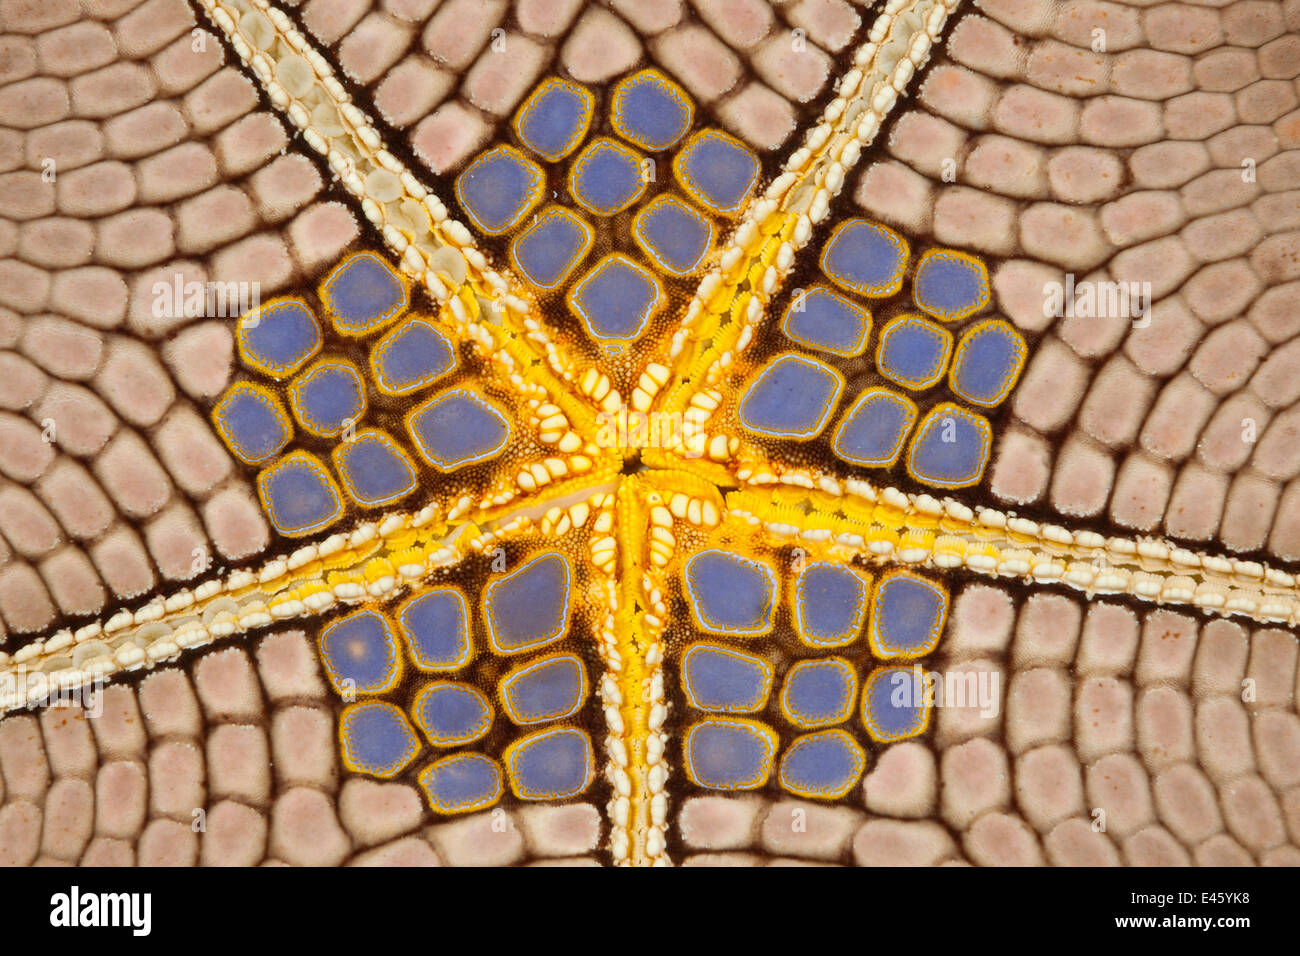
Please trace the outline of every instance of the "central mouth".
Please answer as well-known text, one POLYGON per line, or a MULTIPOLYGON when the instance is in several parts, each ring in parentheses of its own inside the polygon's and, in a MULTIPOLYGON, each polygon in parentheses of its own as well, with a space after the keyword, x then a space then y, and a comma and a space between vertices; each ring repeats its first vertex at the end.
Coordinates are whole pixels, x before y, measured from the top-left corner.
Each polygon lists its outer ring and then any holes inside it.
POLYGON ((631 449, 624 455, 622 467, 620 473, 624 476, 630 476, 642 473, 649 468, 641 461, 641 451, 638 449, 631 449))

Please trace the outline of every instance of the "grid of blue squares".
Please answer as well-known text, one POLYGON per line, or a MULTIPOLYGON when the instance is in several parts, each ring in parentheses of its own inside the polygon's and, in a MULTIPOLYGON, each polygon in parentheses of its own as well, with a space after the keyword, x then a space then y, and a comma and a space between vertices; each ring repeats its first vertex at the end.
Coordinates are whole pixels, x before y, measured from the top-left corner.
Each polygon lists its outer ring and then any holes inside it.
POLYGON ((492 806, 509 789, 520 800, 560 800, 583 793, 594 779, 594 753, 588 732, 561 722, 577 714, 591 694, 586 662, 576 653, 555 649, 569 626, 572 583, 568 558, 550 550, 528 558, 512 571, 491 576, 475 609, 461 589, 450 585, 430 587, 404 601, 391 615, 365 609, 342 616, 321 631, 319 654, 332 687, 345 701, 338 730, 343 763, 349 770, 388 780, 406 771, 428 746, 433 757, 416 775, 432 810, 444 814, 464 813, 492 806), (508 668, 498 677, 496 702, 462 677, 478 652, 502 655, 508 668), (420 686, 408 712, 381 698, 400 684, 410 668, 428 680, 420 686), (503 717, 520 732, 496 758, 476 748, 503 717), (474 647, 472 622, 477 612, 489 637, 489 647, 474 647))
POLYGON ((688 729, 682 748, 688 777, 698 786, 720 790, 746 790, 766 786, 775 771, 778 785, 792 794, 815 799, 840 799, 856 786, 866 766, 866 750, 854 732, 855 724, 870 742, 883 743, 918 736, 928 727, 930 704, 910 662, 934 652, 946 621, 948 594, 940 584, 909 570, 888 571, 876 579, 867 571, 837 562, 810 561, 787 574, 788 611, 803 652, 778 675, 775 664, 748 640, 770 633, 775 626, 781 593, 776 568, 768 561, 732 550, 712 548, 689 557, 682 570, 682 592, 699 638, 686 645, 679 659, 679 681, 688 706, 703 713, 688 729), (864 639, 877 665, 861 676, 849 659, 826 653, 864 639))
POLYGON ((994 408, 1008 397, 1025 363, 1026 341, 1006 320, 981 319, 956 335, 951 327, 984 310, 990 302, 989 276, 982 262, 963 252, 933 248, 919 257, 911 282, 911 303, 918 311, 894 315, 877 331, 873 365, 881 381, 844 396, 845 377, 838 364, 865 354, 873 331, 873 315, 861 299, 887 299, 903 290, 910 253, 907 241, 891 229, 864 219, 850 219, 837 224, 820 251, 819 265, 826 282, 796 291, 782 312, 781 333, 801 350, 773 355, 746 382, 736 411, 740 426, 755 436, 808 442, 828 431, 831 453, 851 466, 889 468, 901 459, 913 479, 938 488, 959 488, 980 482, 991 453, 992 425, 977 409, 994 408), (945 382, 949 393, 961 402, 938 401, 922 415, 913 397, 945 382), (848 400, 832 427, 841 399, 848 400))
POLYGON ((229 387, 211 412, 218 433, 241 462, 262 467, 256 483, 262 506, 278 533, 292 537, 317 533, 345 516, 348 501, 362 508, 386 507, 410 495, 418 485, 417 460, 444 473, 496 457, 507 445, 511 430, 505 411, 472 387, 449 388, 415 400, 405 420, 406 434, 399 437, 364 424, 375 391, 381 396, 413 396, 445 379, 459 365, 455 347, 432 319, 409 313, 409 292, 402 278, 381 256, 366 252, 351 255, 330 272, 319 288, 320 315, 301 297, 277 299, 241 317, 236 329, 241 364, 253 374, 229 387), (342 341, 374 339, 364 366, 348 357, 323 355, 327 327, 342 341), (307 450, 288 448, 296 434, 334 442, 326 461, 307 450))
POLYGON ((615 83, 607 102, 610 135, 589 136, 598 104, 590 89, 556 76, 542 81, 523 102, 511 123, 519 145, 499 145, 479 155, 456 179, 455 193, 471 224, 487 235, 513 234, 507 250, 513 268, 541 294, 569 290, 564 301, 587 335, 601 347, 617 350, 636 340, 668 301, 657 274, 680 279, 701 271, 714 244, 718 220, 740 215, 759 179, 757 156, 740 141, 718 129, 691 130, 696 110, 688 94, 659 71, 647 68, 615 83), (598 223, 631 211, 630 224, 616 219, 615 251, 579 271, 594 244, 598 223), (562 198, 549 186, 544 164, 567 162, 562 198), (677 189, 651 189, 660 179, 657 169, 669 167, 677 189), (675 149, 670 163, 663 153, 675 149))

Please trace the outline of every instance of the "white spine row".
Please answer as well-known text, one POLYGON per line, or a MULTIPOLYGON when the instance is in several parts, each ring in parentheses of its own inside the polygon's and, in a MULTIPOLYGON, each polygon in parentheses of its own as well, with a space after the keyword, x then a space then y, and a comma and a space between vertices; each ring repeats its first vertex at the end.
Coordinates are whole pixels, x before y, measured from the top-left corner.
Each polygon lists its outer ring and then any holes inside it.
POLYGON ((603 598, 603 607, 594 628, 605 670, 597 687, 606 724, 604 747, 607 758, 603 772, 613 791, 606 809, 610 825, 609 847, 616 865, 629 865, 633 854, 635 835, 631 832, 633 785, 630 769, 634 756, 634 728, 629 728, 623 716, 626 701, 620 682, 626 663, 619 647, 618 620, 620 593, 618 578, 618 546, 614 531, 616 494, 611 493, 592 500, 596 512, 589 547, 590 561, 603 578, 600 588, 603 598))
MULTIPOLYGON (((545 536, 584 526, 592 509, 586 498, 566 508, 550 508, 539 521, 526 514, 507 515, 468 538, 469 523, 456 524, 446 535, 416 548, 401 547, 402 539, 445 516, 432 504, 417 512, 392 514, 267 561, 259 569, 233 571, 155 598, 137 610, 125 610, 76 629, 65 628, 9 654, 0 653, 0 714, 41 702, 53 691, 69 691, 163 664, 220 639, 249 634, 278 623, 313 620, 340 607, 389 602, 410 591, 436 571, 456 565, 468 554, 489 550, 501 541, 537 529, 545 536), (327 581, 332 569, 346 573, 343 580, 327 581)), ((452 507, 469 507, 468 497, 452 507)))
POLYGON ((668 702, 665 697, 663 664, 664 656, 663 630, 668 618, 668 608, 656 581, 677 543, 671 531, 674 521, 669 509, 659 502, 659 495, 648 495, 649 529, 646 554, 651 565, 644 569, 640 583, 648 644, 644 655, 648 678, 642 692, 646 718, 645 762, 644 777, 649 806, 642 818, 647 821, 642 837, 645 854, 652 866, 670 866, 666 843, 668 800, 667 785, 669 770, 665 757, 668 738, 664 727, 668 713, 668 702))
POLYGON ((276 623, 327 613, 335 607, 386 596, 404 582, 421 578, 435 568, 457 563, 462 556, 453 543, 440 548, 418 566, 398 566, 397 576, 379 578, 365 586, 346 582, 296 601, 285 600, 280 591, 307 566, 332 559, 350 549, 360 549, 413 528, 424 527, 438 516, 435 507, 411 515, 392 515, 378 521, 363 523, 349 534, 337 534, 270 560, 255 570, 237 570, 155 598, 136 610, 124 610, 76 629, 62 629, 11 654, 0 653, 0 714, 41 700, 43 687, 70 690, 126 673, 150 668, 180 656, 181 652, 276 623), (45 676, 39 683, 25 676, 37 673, 45 676))
POLYGON ((728 516, 757 524, 776 539, 815 543, 880 564, 888 563, 950 569, 963 567, 984 576, 1013 579, 1040 585, 1061 584, 1092 595, 1126 595, 1160 606, 1186 607, 1227 616, 1236 615, 1261 623, 1300 624, 1300 577, 1255 561, 1188 549, 1176 543, 1152 536, 1118 537, 1034 521, 992 508, 967 506, 954 498, 905 493, 892 487, 877 488, 864 480, 836 478, 806 471, 770 472, 740 474, 743 490, 770 492, 774 486, 806 491, 810 495, 793 520, 766 520, 746 508, 729 509, 728 516), (869 531, 852 530, 836 524, 824 502, 842 500, 848 515, 872 514, 869 531))
POLYGON ((840 81, 836 96, 825 109, 821 122, 806 133, 804 143, 789 156, 783 169, 762 195, 751 202, 715 267, 704 276, 673 339, 671 355, 680 355, 697 319, 706 312, 706 304, 723 284, 723 275, 745 256, 763 225, 775 212, 797 216, 795 227, 758 284, 744 317, 746 326, 733 348, 718 356, 706 381, 711 385, 752 338, 754 327, 764 319, 766 307, 794 266, 796 254, 810 241, 814 227, 823 221, 865 148, 869 147, 916 72, 927 62, 933 45, 940 40, 946 21, 961 0, 890 0, 869 31, 867 41, 855 51, 853 68, 840 81))
POLYGON ((517 279, 492 268, 464 224, 450 215, 447 208, 386 146, 372 119, 353 103, 329 61, 314 48, 285 13, 265 0, 198 0, 266 94, 272 105, 297 129, 308 146, 325 160, 338 180, 355 199, 405 274, 421 284, 452 316, 465 336, 474 342, 482 354, 511 365, 509 357, 499 353, 490 328, 506 313, 558 375, 570 380, 574 374, 571 363, 552 340, 517 279), (463 293, 469 289, 477 315, 463 293))

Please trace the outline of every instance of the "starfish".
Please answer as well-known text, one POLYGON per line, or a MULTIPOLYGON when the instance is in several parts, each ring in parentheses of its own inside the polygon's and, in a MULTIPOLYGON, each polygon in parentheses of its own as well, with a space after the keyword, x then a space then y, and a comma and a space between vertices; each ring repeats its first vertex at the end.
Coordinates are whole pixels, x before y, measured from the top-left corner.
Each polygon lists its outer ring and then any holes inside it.
POLYGON ((346 768, 382 780, 415 773, 432 811, 449 817, 515 801, 559 801, 604 788, 611 860, 628 866, 672 863, 669 802, 688 788, 728 792, 778 785, 805 800, 839 801, 859 782, 870 747, 923 735, 940 700, 923 667, 944 632, 952 581, 984 577, 1295 627, 1300 589, 1287 571, 1150 537, 1125 538, 1020 516, 962 497, 984 479, 997 409, 1014 390, 1028 347, 1010 323, 982 316, 990 300, 988 271, 976 256, 936 247, 914 258, 904 235, 842 211, 841 189, 927 61, 960 0, 889 0, 816 123, 778 167, 767 169, 742 142, 695 121, 692 98, 654 69, 625 76, 606 97, 614 135, 588 137, 595 96, 577 82, 543 81, 514 117, 520 144, 485 151, 442 197, 385 144, 384 136, 290 16, 266 0, 199 0, 208 20, 368 221, 382 247, 353 253, 331 270, 314 296, 280 297, 242 315, 237 330, 246 374, 210 410, 218 434, 256 476, 263 509, 284 542, 280 554, 28 643, 0 665, 0 713, 64 690, 147 670, 196 648, 300 620, 319 626, 321 664, 342 702, 338 741, 346 768), (676 192, 636 205, 670 154, 676 192), (565 160, 572 207, 547 194, 545 170, 565 160), (779 725, 763 715, 780 669, 779 725), (612 217, 636 207, 628 235, 614 234, 612 217))

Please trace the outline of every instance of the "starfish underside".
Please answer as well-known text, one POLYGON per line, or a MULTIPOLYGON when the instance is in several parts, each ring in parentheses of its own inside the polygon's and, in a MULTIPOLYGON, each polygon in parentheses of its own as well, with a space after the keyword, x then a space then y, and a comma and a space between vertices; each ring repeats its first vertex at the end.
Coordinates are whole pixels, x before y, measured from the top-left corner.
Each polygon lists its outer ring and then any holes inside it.
MULTIPOLYGON (((589 91, 569 82, 543 82, 515 119, 519 146, 488 152, 457 180, 455 201, 470 227, 384 144, 383 136, 289 16, 263 0, 201 0, 200 7, 265 92, 351 196, 383 245, 347 258, 310 294, 268 303, 240 320, 245 376, 213 407, 213 421, 235 454, 257 472, 264 510, 287 542, 279 555, 29 644, 3 663, 69 687, 149 668, 193 648, 291 621, 319 621, 322 664, 345 704, 338 731, 345 766, 381 779, 416 773, 434 812, 451 815, 514 800, 557 800, 595 791, 608 802, 612 859, 637 866, 669 863, 668 802, 683 787, 747 790, 770 780, 806 799, 839 800, 861 777, 864 748, 924 733, 934 699, 890 700, 890 690, 911 689, 942 631, 953 576, 999 578, 1294 625, 1300 612, 1295 577, 1277 569, 1148 539, 1113 538, 964 503, 962 490, 981 483, 999 408, 1024 363, 1025 342, 1006 322, 977 315, 989 302, 987 270, 976 258, 938 249, 910 261, 906 238, 873 223, 837 216, 840 189, 939 39, 959 0, 890 0, 815 125, 779 168, 768 169, 726 134, 692 126, 693 104, 680 88, 652 70, 626 78, 611 99, 650 88, 686 113, 668 148, 610 105, 613 134, 578 152, 593 118, 589 91), (679 215, 701 222, 709 238, 693 262, 656 259, 649 212, 638 212, 636 245, 607 226, 647 190, 645 179, 606 209, 573 182, 587 163, 626 161, 641 176, 643 152, 672 165, 679 215), (553 153, 527 126, 527 111, 567 93, 586 117, 553 153), (544 280, 525 240, 549 225, 569 229, 574 252, 544 280), (383 355, 399 334, 424 336, 433 365, 402 383, 383 355), (564 169, 580 210, 547 199, 546 176, 564 169), (306 316, 307 339, 256 343, 293 315, 306 316), (356 383, 356 410, 338 411, 328 374, 356 383), (351 307, 349 283, 392 295, 385 305, 351 307), (258 452, 251 417, 259 409, 279 431, 258 452), (828 309, 857 329, 842 342, 818 318, 828 309), (624 316, 613 306, 644 288, 643 307, 624 316), (925 288, 922 270, 954 269, 925 288), (603 254, 583 261, 596 229, 603 254), (294 353, 280 361, 261 353, 276 346, 294 353), (415 760, 429 740, 438 759, 415 760)), ((0 684, 0 710, 17 709, 46 689, 0 684)))

